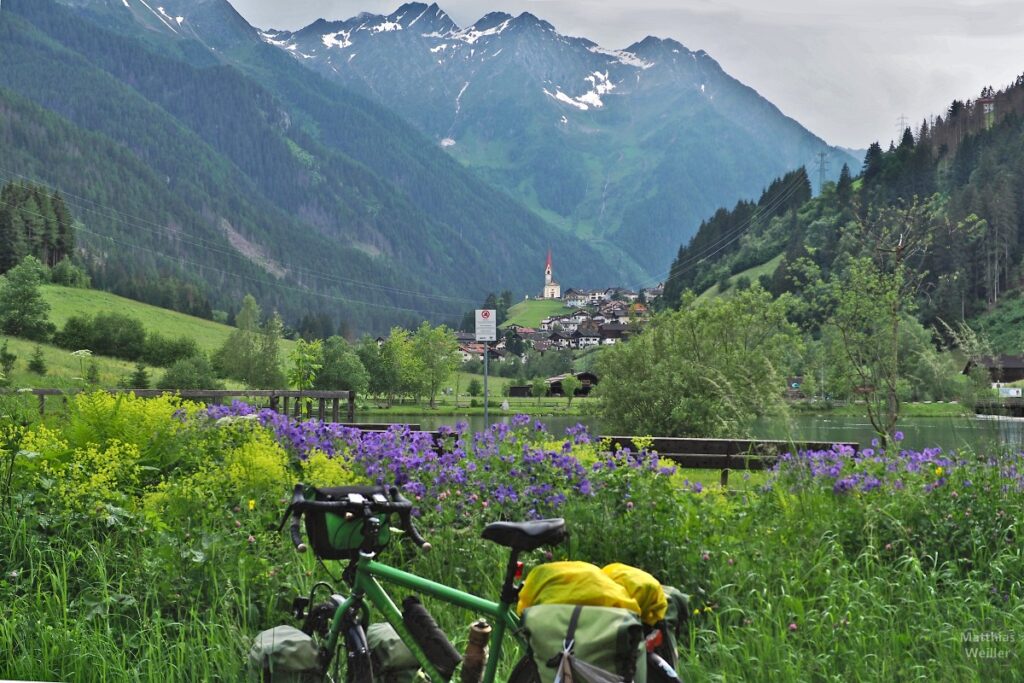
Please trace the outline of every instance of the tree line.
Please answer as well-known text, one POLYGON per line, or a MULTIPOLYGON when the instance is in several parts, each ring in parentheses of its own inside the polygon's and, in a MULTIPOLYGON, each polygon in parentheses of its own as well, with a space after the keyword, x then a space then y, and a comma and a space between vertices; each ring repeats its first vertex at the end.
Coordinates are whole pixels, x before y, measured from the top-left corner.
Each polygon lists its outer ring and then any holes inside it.
POLYGON ((72 257, 75 249, 75 231, 72 216, 60 193, 35 184, 18 182, 5 184, 0 191, 0 274, 7 272, 30 254, 51 269, 61 261, 72 257))
POLYGON ((801 377, 801 390, 809 396, 858 402, 882 439, 891 438, 906 400, 972 400, 988 391, 987 373, 963 374, 964 364, 996 351, 1014 353, 1024 349, 1024 336, 1019 331, 995 348, 979 331, 979 316, 1020 297, 1024 244, 1024 76, 1004 91, 986 90, 975 104, 953 103, 945 116, 906 131, 886 148, 872 143, 856 176, 848 167, 812 199, 800 171, 776 181, 755 205, 745 201, 706 220, 690 244, 681 247, 664 291, 663 309, 649 330, 627 344, 601 354, 603 412, 610 425, 668 434, 741 434, 757 415, 780 408, 785 377, 801 377), (750 330, 785 344, 744 350, 740 364, 728 336, 746 338, 750 330), (778 266, 754 279, 743 275, 745 270, 779 258, 778 266), (692 295, 716 284, 723 296, 706 303, 692 295))

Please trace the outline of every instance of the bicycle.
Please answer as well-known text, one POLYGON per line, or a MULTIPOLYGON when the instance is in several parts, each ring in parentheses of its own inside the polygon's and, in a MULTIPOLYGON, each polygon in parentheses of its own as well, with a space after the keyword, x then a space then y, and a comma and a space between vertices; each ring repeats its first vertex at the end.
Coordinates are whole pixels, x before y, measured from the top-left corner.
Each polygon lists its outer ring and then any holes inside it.
MULTIPOLYGON (((315 583, 308 597, 297 597, 293 605, 296 620, 303 620, 303 631, 310 635, 318 634, 324 644, 318 651, 319 676, 327 677, 334 663, 336 679, 340 661, 335 660, 340 642, 345 642, 345 680, 349 683, 372 683, 373 671, 365 630, 369 623, 369 603, 393 627, 433 683, 450 680, 461 658, 416 597, 406 599, 402 612, 380 582, 390 583, 489 618, 493 626, 488 641, 489 654, 481 683, 493 683, 508 635, 518 642, 523 653, 528 648, 515 609, 521 588, 522 564, 519 560, 521 553, 562 542, 566 537, 565 521, 559 518, 522 522, 496 522, 486 525, 481 537, 511 549, 499 598, 495 601, 476 596, 388 565, 374 558, 390 541, 389 517, 397 515, 400 531, 424 552, 430 551, 430 544, 420 535, 412 521, 412 505, 395 487, 359 486, 318 489, 298 483, 281 523, 282 529, 291 514, 291 539, 299 552, 306 552, 299 525, 305 516, 307 536, 318 559, 350 561, 342 576, 350 589, 348 597, 338 594, 325 582, 315 583), (322 585, 331 589, 331 599, 315 605, 314 595, 322 585)), ((510 683, 537 683, 540 679, 534 661, 525 654, 515 666, 509 678, 510 683)))

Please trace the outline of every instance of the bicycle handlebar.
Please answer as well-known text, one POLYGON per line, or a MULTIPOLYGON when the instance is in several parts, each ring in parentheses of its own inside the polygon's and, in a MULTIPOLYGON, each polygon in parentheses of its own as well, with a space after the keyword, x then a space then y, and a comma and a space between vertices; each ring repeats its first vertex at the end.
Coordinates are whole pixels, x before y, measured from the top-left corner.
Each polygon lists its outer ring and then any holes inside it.
POLYGON ((425 553, 430 551, 432 547, 420 534, 413 523, 411 515, 413 506, 411 502, 402 495, 396 487, 390 487, 388 491, 390 500, 383 501, 372 498, 361 503, 353 503, 346 501, 325 501, 309 500, 305 497, 303 484, 296 484, 291 502, 281 523, 282 529, 290 511, 291 513, 291 538, 298 551, 305 552, 306 546, 302 541, 300 530, 300 521, 303 513, 310 510, 318 510, 326 512, 343 513, 348 512, 362 516, 366 510, 377 513, 394 513, 398 515, 402 530, 425 553))
POLYGON ((411 517, 412 504, 395 488, 392 489, 393 496, 400 503, 404 505, 404 512, 399 510, 398 514, 402 522, 402 529, 408 534, 410 538, 424 553, 428 553, 432 548, 431 544, 423 538, 413 524, 411 517))

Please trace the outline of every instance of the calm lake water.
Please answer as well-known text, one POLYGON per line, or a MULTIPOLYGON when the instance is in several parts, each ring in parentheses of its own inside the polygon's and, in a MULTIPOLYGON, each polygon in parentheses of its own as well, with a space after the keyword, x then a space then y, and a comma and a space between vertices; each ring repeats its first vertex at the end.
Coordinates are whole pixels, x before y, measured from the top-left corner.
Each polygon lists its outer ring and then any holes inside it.
MULTIPOLYGON (((939 446, 948 449, 970 447, 977 451, 985 451, 1024 444, 1024 419, 1007 418, 985 419, 956 417, 939 418, 904 418, 898 428, 905 433, 904 447, 911 448, 939 446)), ((787 421, 773 420, 761 420, 754 426, 754 437, 769 439, 792 439, 797 441, 854 442, 868 444, 875 435, 866 418, 827 416, 799 415, 787 421)), ((458 421, 468 422, 471 430, 480 431, 486 427, 482 416, 461 417, 395 414, 387 416, 388 422, 406 422, 419 425, 425 430, 433 430, 442 425, 451 425, 458 421)), ((566 428, 579 423, 585 423, 593 434, 602 434, 600 421, 591 417, 546 416, 537 418, 546 425, 551 433, 563 434, 566 428)), ((490 422, 507 421, 512 417, 495 411, 490 422)))

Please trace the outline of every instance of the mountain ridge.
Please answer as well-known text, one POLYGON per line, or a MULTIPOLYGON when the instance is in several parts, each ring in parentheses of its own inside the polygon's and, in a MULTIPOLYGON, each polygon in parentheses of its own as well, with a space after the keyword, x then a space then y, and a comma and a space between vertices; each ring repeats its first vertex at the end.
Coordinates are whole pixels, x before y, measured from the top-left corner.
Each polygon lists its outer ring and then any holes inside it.
POLYGON ((841 165, 858 161, 803 128, 753 89, 732 77, 704 50, 693 51, 674 38, 647 37, 621 49, 608 49, 587 38, 560 34, 553 25, 531 13, 491 12, 462 28, 436 3, 405 3, 389 14, 363 13, 341 21, 321 19, 295 31, 261 30, 261 38, 319 73, 393 109, 492 184, 505 188, 544 218, 593 241, 608 255, 639 267, 646 276, 667 268, 670 253, 720 204, 759 194, 776 176, 812 162, 820 151, 830 154, 833 178, 841 165), (726 145, 707 144, 718 135, 726 145))
MULTIPOLYGON (((488 187, 391 113, 320 78, 261 41, 253 28, 236 23, 201 45, 183 31, 193 29, 181 2, 160 5, 179 31, 151 11, 143 24, 134 16, 140 1, 72 0, 70 10, 45 1, 7 0, 0 11, 0 27, 8 36, 0 47, 0 89, 54 114, 45 123, 67 139, 88 139, 106 178, 80 182, 69 164, 39 164, 43 149, 23 142, 8 149, 38 179, 109 208, 142 218, 153 232, 125 230, 87 216, 89 230, 133 244, 132 249, 149 255, 130 264, 129 248, 112 248, 85 237, 93 259, 106 252, 120 260, 117 273, 95 278, 118 292, 146 300, 142 262, 158 262, 164 277, 190 277, 176 261, 233 271, 234 260, 216 263, 197 245, 209 242, 227 254, 264 254, 287 271, 276 274, 254 262, 261 284, 224 273, 208 278, 208 291, 217 308, 230 308, 247 289, 259 295, 263 304, 296 319, 308 311, 324 311, 366 331, 383 332, 393 323, 417 324, 415 309, 436 320, 456 319, 463 309, 492 289, 529 290, 547 247, 555 246, 583 280, 597 281, 610 266, 584 244, 553 229, 503 193, 488 187), (120 160, 127 155, 154 168, 175 192, 159 190, 154 174, 136 173, 124 178, 120 160), (246 57, 244 70, 232 50, 246 57)), ((10 124, 17 143, 36 114, 26 107, 10 124)), ((214 16, 226 11, 220 0, 186 3, 214 16)))

